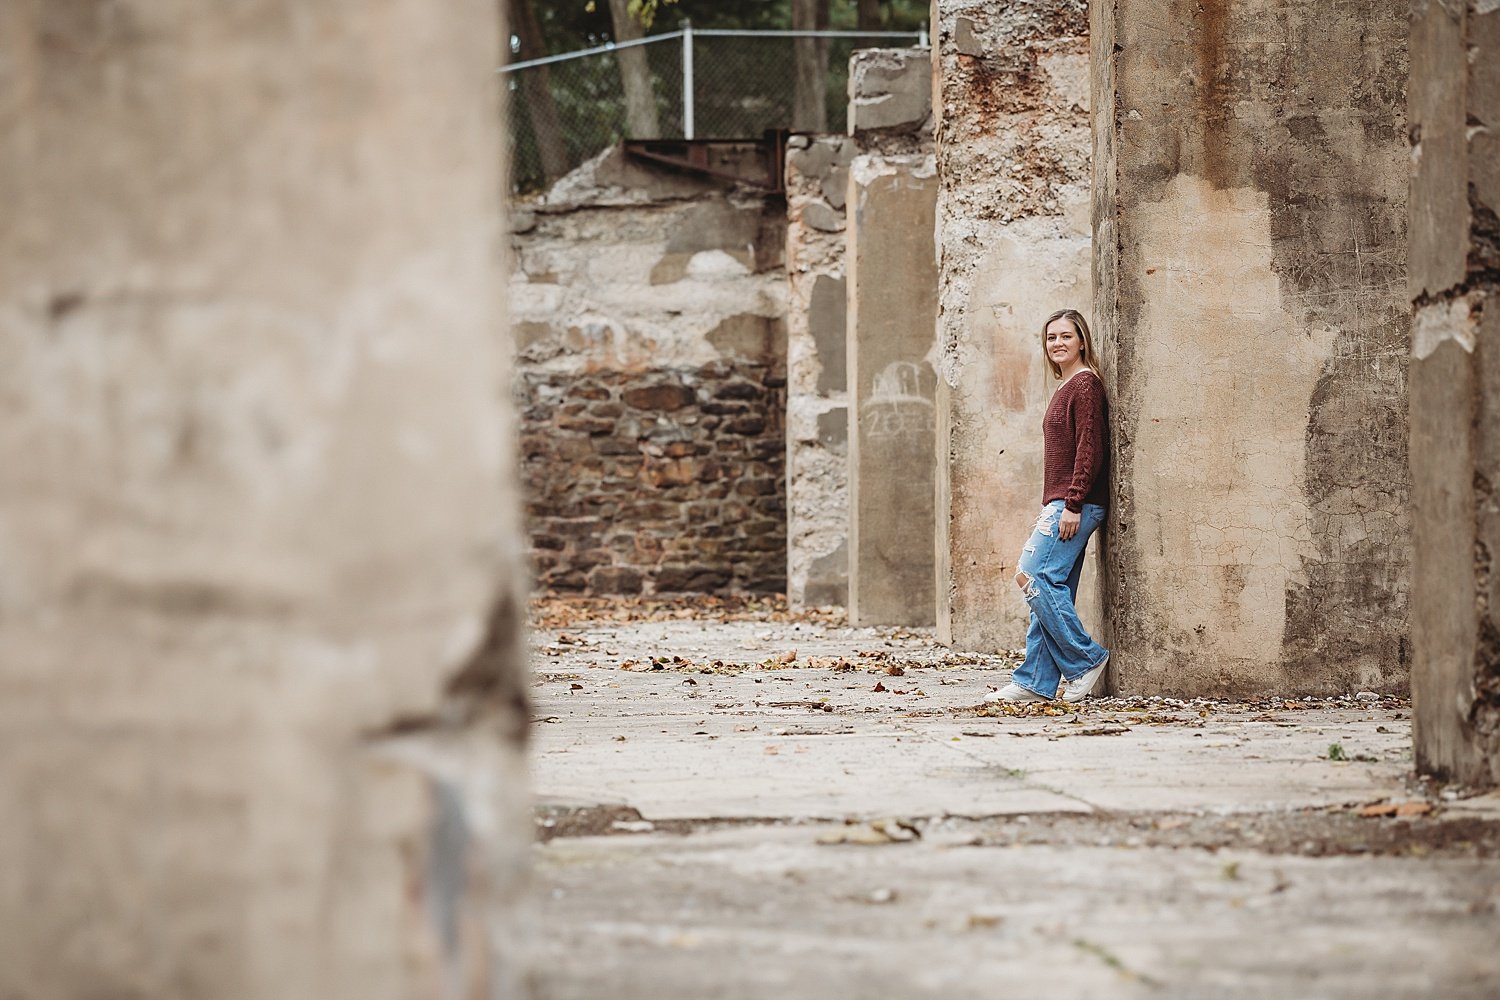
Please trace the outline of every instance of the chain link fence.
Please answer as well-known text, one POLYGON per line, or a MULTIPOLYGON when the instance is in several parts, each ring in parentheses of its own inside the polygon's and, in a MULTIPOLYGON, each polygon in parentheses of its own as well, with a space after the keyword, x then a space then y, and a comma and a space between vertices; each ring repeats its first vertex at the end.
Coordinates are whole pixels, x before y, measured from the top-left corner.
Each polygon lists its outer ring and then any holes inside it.
POLYGON ((512 187, 519 192, 535 191, 623 138, 756 139, 768 130, 794 128, 799 44, 805 61, 809 47, 816 47, 816 66, 822 67, 821 105, 826 118, 820 130, 842 132, 846 124, 848 58, 856 48, 926 45, 925 32, 824 32, 697 30, 689 28, 632 42, 515 63, 500 70, 509 91, 512 187))

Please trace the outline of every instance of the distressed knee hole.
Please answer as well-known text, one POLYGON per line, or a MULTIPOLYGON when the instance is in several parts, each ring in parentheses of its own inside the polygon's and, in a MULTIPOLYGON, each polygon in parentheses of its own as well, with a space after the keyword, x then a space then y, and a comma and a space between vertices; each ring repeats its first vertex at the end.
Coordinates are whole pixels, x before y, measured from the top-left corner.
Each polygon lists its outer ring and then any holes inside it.
POLYGON ((1017 573, 1014 579, 1016 584, 1021 591, 1025 599, 1029 600, 1037 595, 1037 589, 1032 585, 1033 581, 1028 575, 1023 573, 1017 573))

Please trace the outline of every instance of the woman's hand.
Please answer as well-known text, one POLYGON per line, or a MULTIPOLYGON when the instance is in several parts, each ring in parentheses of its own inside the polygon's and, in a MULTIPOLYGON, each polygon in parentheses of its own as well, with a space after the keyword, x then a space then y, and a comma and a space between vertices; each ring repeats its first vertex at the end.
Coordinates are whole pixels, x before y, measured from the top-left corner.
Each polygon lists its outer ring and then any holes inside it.
POLYGON ((1081 513, 1070 511, 1065 507, 1062 511, 1058 522, 1060 540, 1066 541, 1074 537, 1080 528, 1081 520, 1081 513))

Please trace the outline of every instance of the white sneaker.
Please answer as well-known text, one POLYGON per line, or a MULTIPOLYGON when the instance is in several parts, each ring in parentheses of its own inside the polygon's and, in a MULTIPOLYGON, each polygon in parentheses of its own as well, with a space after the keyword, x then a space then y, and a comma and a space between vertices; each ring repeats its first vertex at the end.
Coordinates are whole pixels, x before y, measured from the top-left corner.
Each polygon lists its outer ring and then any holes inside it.
POLYGON ((1066 683, 1062 696, 1063 702, 1076 703, 1087 697, 1103 674, 1108 662, 1108 655, 1105 659, 1097 666, 1077 678, 1066 683))
POLYGON ((1043 702, 1051 700, 1014 683, 1008 683, 998 691, 990 692, 985 696, 984 701, 988 703, 1007 702, 1043 702))

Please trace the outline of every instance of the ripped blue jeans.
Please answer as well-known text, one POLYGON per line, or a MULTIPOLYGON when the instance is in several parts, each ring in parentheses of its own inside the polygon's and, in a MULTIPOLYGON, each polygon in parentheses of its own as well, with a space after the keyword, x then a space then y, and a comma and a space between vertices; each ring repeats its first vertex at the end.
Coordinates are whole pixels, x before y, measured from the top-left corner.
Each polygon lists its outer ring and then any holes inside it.
POLYGON ((1056 695, 1060 680, 1072 680, 1104 662, 1109 652, 1090 637, 1080 621, 1075 604, 1087 541, 1104 521, 1105 508, 1088 503, 1082 506, 1080 527, 1073 537, 1065 541, 1058 537, 1058 521, 1066 505, 1058 499, 1046 505, 1038 516, 1031 538, 1025 546, 1016 569, 1030 579, 1021 590, 1031 610, 1024 664, 1015 671, 1011 682, 1050 699, 1056 695))

